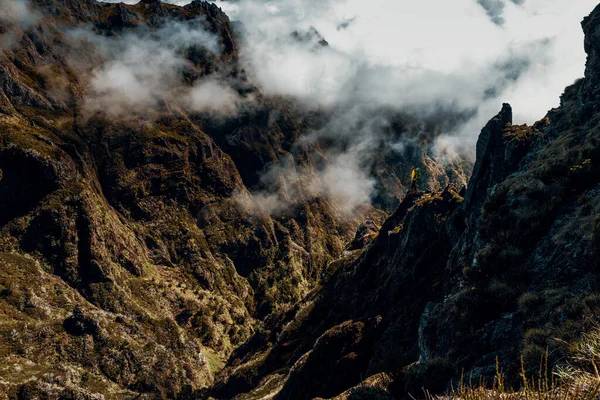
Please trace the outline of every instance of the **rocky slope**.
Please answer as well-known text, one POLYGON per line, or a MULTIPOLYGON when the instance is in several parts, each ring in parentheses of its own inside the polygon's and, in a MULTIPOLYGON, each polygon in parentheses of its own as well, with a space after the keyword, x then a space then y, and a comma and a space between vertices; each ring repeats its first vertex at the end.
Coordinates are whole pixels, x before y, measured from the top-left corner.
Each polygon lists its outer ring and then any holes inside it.
POLYGON ((423 395, 423 388, 437 394, 458 386, 461 375, 473 382, 492 382, 498 367, 507 375, 507 384, 518 385, 522 359, 524 371, 536 377, 546 355, 551 366, 563 363, 581 334, 597 326, 600 303, 598 259, 600 248, 600 113, 599 104, 600 5, 582 22, 588 59, 584 78, 566 89, 558 107, 532 126, 512 126, 512 109, 508 104, 482 129, 477 145, 477 160, 465 192, 453 188, 406 197, 364 250, 357 250, 334 263, 337 267, 321 290, 309 294, 293 311, 266 322, 264 328, 235 352, 210 393, 217 398, 259 399, 268 393, 278 399, 338 398, 375 398, 414 398, 423 395), (350 391, 361 383, 386 389, 381 391, 350 391))
MULTIPOLYGON (((551 364, 561 364, 579 335, 596 325, 600 303, 598 263, 600 244, 599 157, 600 7, 583 21, 588 61, 584 78, 565 90, 559 106, 533 126, 512 125, 512 108, 507 104, 480 132, 475 163, 467 188, 463 188, 468 162, 442 166, 430 157, 431 139, 443 121, 421 121, 379 109, 393 121, 390 138, 417 131, 409 151, 401 157, 383 144, 367 171, 376 183, 373 203, 349 209, 311 184, 331 162, 332 139, 302 141, 314 131, 324 129, 333 116, 332 110, 309 111, 291 100, 265 96, 239 65, 240 31, 215 5, 197 0, 182 8, 150 0, 133 5, 98 3, 92 0, 32 0, 30 9, 19 8, 10 0, 0 14, 0 396, 11 398, 135 398, 300 399, 353 397, 352 387, 362 384, 387 388, 384 397, 420 396, 422 386, 439 393, 456 384, 462 371, 474 381, 494 378, 497 360, 511 382, 519 376, 521 358, 525 369, 535 374, 546 351, 551 364), (407 195, 405 185, 411 165, 425 168, 424 192, 407 195), (234 104, 213 95, 208 104, 193 93, 205 83, 234 104), (130 73, 135 84, 122 91, 114 71, 130 73)), ((305 34, 289 32, 301 42, 305 34)))
MULTIPOLYGON (((254 193, 263 190, 261 176, 274 165, 291 166, 304 177, 314 177, 328 164, 327 142, 297 145, 299 138, 324 125, 329 116, 307 112, 289 100, 269 98, 247 79, 238 62, 239 35, 227 16, 213 4, 196 0, 184 7, 146 0, 134 5, 99 3, 92 0, 33 0, 25 9, 8 0, 0 13, 0 361, 0 395, 12 398, 181 398, 204 395, 227 360, 256 359, 255 352, 271 326, 284 326, 297 312, 309 314, 314 294, 331 276, 342 276, 346 267, 374 237, 388 212, 405 196, 409 169, 415 163, 428 169, 427 188, 464 180, 468 162, 443 167, 429 157, 428 139, 417 140, 410 159, 400 159, 387 149, 372 163, 380 210, 365 204, 348 212, 335 200, 298 181, 278 180, 278 199, 285 204, 285 212, 269 212, 254 193), (227 93, 250 105, 223 116, 205 103, 201 109, 185 94, 215 76, 235 90, 227 93), (151 82, 150 87, 128 86, 123 90, 114 72, 129 68, 138 51, 148 51, 147 63, 133 62, 133 81, 151 82), (168 72, 173 58, 179 60, 172 72, 155 77, 153 65, 168 72), (110 97, 116 89, 122 97, 110 97)), ((268 367, 238 386, 221 381, 216 387, 233 395, 252 389, 258 379, 276 370, 268 367)), ((358 334, 380 335, 376 316, 366 321, 346 324, 358 334)), ((291 366, 304 347, 290 344, 277 360, 277 369, 291 366)), ((300 336, 301 327, 288 323, 284 331, 300 336)), ((327 324, 351 318, 341 313, 327 324)), ((445 201, 435 200, 445 212, 450 213, 445 201)), ((329 392, 346 389, 332 384, 329 392)), ((339 285, 337 277, 327 287, 339 285)))

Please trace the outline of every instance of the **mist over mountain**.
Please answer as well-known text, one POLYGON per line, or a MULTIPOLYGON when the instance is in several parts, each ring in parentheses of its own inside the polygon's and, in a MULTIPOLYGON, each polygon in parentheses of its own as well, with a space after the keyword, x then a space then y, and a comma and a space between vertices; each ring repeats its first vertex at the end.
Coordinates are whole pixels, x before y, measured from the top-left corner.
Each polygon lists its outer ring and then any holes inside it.
POLYGON ((406 2, 341 0, 315 1, 282 0, 190 1, 0 0, 0 398, 19 399, 303 399, 418 398, 425 393, 449 395, 455 387, 464 389, 451 398, 491 398, 532 390, 539 396, 551 393, 540 386, 529 388, 529 376, 540 377, 540 361, 558 389, 592 399, 598 392, 597 362, 600 212, 598 172, 598 64, 600 12, 594 1, 476 0, 406 2), (500 381, 518 392, 499 393, 500 381), (465 389, 460 376, 477 383, 465 389))

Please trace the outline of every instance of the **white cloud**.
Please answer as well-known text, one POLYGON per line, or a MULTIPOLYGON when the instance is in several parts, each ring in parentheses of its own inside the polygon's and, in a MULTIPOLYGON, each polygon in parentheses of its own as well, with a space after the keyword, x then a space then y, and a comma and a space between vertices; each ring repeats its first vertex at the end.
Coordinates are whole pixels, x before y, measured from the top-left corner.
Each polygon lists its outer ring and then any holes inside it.
MULTIPOLYGON (((410 105, 422 106, 433 101, 467 107, 481 104, 481 91, 499 80, 498 71, 490 71, 490 65, 531 44, 549 38, 553 39, 541 57, 530 57, 531 65, 518 81, 506 86, 498 98, 491 101, 490 109, 499 109, 502 101, 512 102, 518 121, 532 122, 558 103, 558 98, 564 87, 582 75, 585 61, 582 42, 583 38, 579 22, 596 6, 596 0, 478 0, 458 0, 450 2, 443 0, 400 1, 372 0, 367 4, 361 0, 241 0, 236 2, 216 1, 235 20, 241 20, 249 34, 242 53, 254 77, 267 93, 295 96, 310 104, 331 105, 350 100, 385 103, 400 108, 410 105), (326 39, 331 46, 319 50, 293 40, 290 35, 295 30, 306 31, 314 26, 326 39), (502 2, 503 28, 489 22, 482 5, 502 2), (338 29, 342 22, 353 20, 345 29, 338 29)), ((184 0, 167 2, 182 5, 190 2, 184 0)))
MULTIPOLYGON (((385 116, 373 111, 376 106, 428 117, 435 116, 440 110, 473 111, 472 116, 459 124, 448 124, 448 130, 439 137, 437 147, 446 154, 472 155, 478 134, 487 121, 498 112, 503 101, 513 104, 516 123, 532 122, 544 116, 547 110, 557 105, 563 89, 583 74, 585 59, 580 20, 594 8, 596 0, 581 0, 575 3, 570 0, 502 0, 494 1, 458 0, 453 1, 437 0, 407 1, 372 0, 366 3, 362 0, 301 1, 297 0, 241 0, 234 3, 217 1, 232 18, 242 20, 248 34, 241 53, 250 74, 267 93, 295 97, 306 105, 323 106, 334 109, 340 121, 331 123, 319 135, 351 137, 355 147, 362 141, 380 137, 385 128, 385 116), (329 46, 320 48, 295 41, 289 34, 294 31, 309 32, 312 26, 328 40, 329 46), (343 29, 339 29, 340 24, 349 20, 354 21, 343 29), (348 123, 348 115, 363 123, 348 123)), ((365 165, 355 161, 353 171, 365 165)), ((393 142, 395 146, 402 148, 403 142, 393 142)))
POLYGON ((31 10, 30 5, 28 0, 0 0, 0 19, 5 20, 16 20, 20 27, 24 29, 34 24, 39 19, 39 15, 31 10))
POLYGON ((18 39, 18 34, 14 30, 12 26, 14 23, 19 29, 23 30, 28 29, 36 23, 41 16, 30 8, 29 0, 0 0, 0 26, 5 25, 6 32, 0 34, 0 49, 13 47, 18 39))
POLYGON ((473 0, 436 0, 406 1, 373 0, 366 4, 361 0, 300 1, 296 0, 242 0, 234 3, 217 1, 234 19, 241 19, 250 35, 242 54, 255 78, 266 92, 293 96, 309 104, 331 106, 346 102, 386 105, 401 110, 409 109, 425 111, 441 104, 458 108, 477 108, 475 118, 468 124, 448 134, 459 136, 451 140, 462 148, 473 148, 479 130, 500 108, 502 102, 510 102, 513 106, 516 122, 532 122, 544 116, 547 110, 557 105, 563 89, 583 74, 585 59, 580 21, 596 6, 596 0, 527 0, 502 0, 503 27, 490 22, 480 4, 473 0), (318 50, 294 41, 289 35, 294 30, 307 31, 313 26, 329 41, 330 47, 318 50), (517 80, 509 79, 495 66, 511 58, 516 62, 521 60, 523 67, 517 80), (483 96, 488 88, 495 88, 496 96, 483 96), (338 29, 340 22, 354 20, 344 29, 338 29))
POLYGON ((169 90, 178 78, 178 73, 183 67, 184 63, 180 58, 176 57, 172 50, 161 48, 158 43, 140 40, 134 37, 126 38, 127 45, 123 52, 103 66, 93 71, 91 82, 92 91, 87 98, 87 106, 92 111, 102 111, 112 115, 128 114, 132 112, 140 112, 149 107, 153 107, 168 94, 169 90))
POLYGON ((250 100, 241 98, 237 92, 223 82, 215 79, 207 79, 199 82, 190 90, 185 100, 186 107, 193 112, 208 113, 224 115, 232 115, 236 113, 240 107, 250 100))
POLYGON ((166 100, 181 101, 181 105, 191 112, 230 114, 235 112, 242 101, 238 93, 221 81, 220 77, 216 75, 207 76, 200 79, 191 87, 182 81, 182 72, 191 65, 184 55, 185 51, 193 46, 214 55, 219 53, 221 49, 216 37, 202 28, 200 23, 181 23, 177 22, 168 24, 156 30, 145 29, 110 38, 98 35, 86 29, 81 29, 70 32, 73 37, 87 40, 93 43, 104 61, 101 66, 91 71, 90 88, 86 97, 86 109, 91 112, 103 112, 113 117, 127 116, 132 113, 142 113, 156 107, 166 100))
MULTIPOLYGON (((389 145, 403 150, 406 141, 424 132, 418 123, 413 128, 415 132, 402 132, 404 138, 386 138, 395 114, 408 114, 418 118, 435 118, 441 122, 437 146, 446 154, 471 154, 480 130, 499 110, 503 102, 512 103, 516 123, 532 122, 544 116, 547 110, 557 105, 563 89, 583 74, 585 59, 580 21, 596 6, 596 0, 418 0, 285 0, 241 0, 236 2, 216 1, 234 20, 241 20, 246 34, 240 48, 241 58, 249 77, 267 94, 292 97, 307 107, 325 108, 333 118, 327 125, 306 139, 336 138, 341 142, 326 153, 329 163, 322 171, 299 171, 289 166, 274 166, 265 176, 269 189, 259 195, 270 210, 280 209, 289 202, 287 197, 301 194, 290 189, 299 183, 304 188, 301 193, 341 198, 351 208, 367 197, 373 186, 367 171, 378 147, 372 144, 390 139, 389 145), (320 37, 309 38, 313 27, 327 40, 329 46, 319 46, 320 37)), ((221 109, 236 110, 240 103, 224 81, 198 83, 187 99, 200 110, 210 110, 209 100, 223 103, 221 109)), ((122 75, 135 88, 135 76, 122 75)))
POLYGON ((316 170, 311 166, 299 166, 294 164, 293 160, 285 159, 271 166, 261 178, 264 189, 252 193, 250 198, 247 193, 240 193, 236 199, 242 204, 249 207, 254 203, 254 208, 275 216, 279 216, 292 212, 296 206, 300 206, 306 202, 319 198, 331 201, 332 205, 339 211, 341 217, 351 217, 358 207, 369 202, 372 195, 375 181, 368 175, 368 168, 364 168, 360 162, 362 146, 356 146, 343 153, 333 153, 328 155, 326 164, 321 170, 316 170))
POLYGON ((368 203, 371 197, 374 184, 374 180, 368 175, 366 170, 356 161, 356 155, 351 151, 335 156, 333 160, 313 183, 317 192, 333 199, 340 205, 343 212, 349 213, 362 204, 368 203))

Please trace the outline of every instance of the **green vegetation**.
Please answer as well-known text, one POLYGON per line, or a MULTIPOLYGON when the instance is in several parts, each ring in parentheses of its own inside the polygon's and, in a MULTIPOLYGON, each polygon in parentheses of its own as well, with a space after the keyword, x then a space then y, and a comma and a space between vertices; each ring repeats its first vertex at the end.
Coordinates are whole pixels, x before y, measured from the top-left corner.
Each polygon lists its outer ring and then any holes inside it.
POLYGON ((535 138, 541 134, 541 130, 550 124, 550 119, 547 117, 537 122, 532 126, 528 126, 527 124, 519 125, 513 125, 508 122, 503 132, 504 139, 508 142, 527 143, 531 143, 535 138))
POLYGON ((348 395, 347 400, 393 400, 394 398, 390 395, 388 391, 382 388, 376 387, 362 386, 358 387, 350 390, 348 395))
MULTIPOLYGON (((514 388, 510 386, 496 358, 496 373, 492 382, 472 382, 471 378, 462 374, 457 387, 450 389, 447 395, 431 395, 443 391, 447 375, 452 372, 452 365, 441 359, 434 359, 423 365, 416 363, 407 368, 400 382, 397 378, 390 388, 396 393, 405 388, 412 399, 439 400, 587 400, 597 399, 600 394, 600 325, 591 330, 569 344, 569 352, 565 360, 553 368, 550 361, 549 348, 542 349, 537 355, 535 372, 528 370, 524 358, 521 362, 519 387, 514 388), (424 388, 420 389, 406 385, 412 378, 416 382, 426 382, 424 388), (405 387, 399 387, 399 383, 404 383, 405 387)), ((538 329, 529 331, 526 335, 526 341, 535 342, 539 340, 543 342, 547 336, 547 332, 538 329)), ((538 301, 529 294, 522 297, 521 304, 538 301)), ((375 393, 387 393, 383 388, 369 388, 375 393)))
POLYGON ((441 192, 427 192, 421 196, 414 204, 418 207, 422 207, 429 204, 433 203, 436 200, 441 198, 441 192))

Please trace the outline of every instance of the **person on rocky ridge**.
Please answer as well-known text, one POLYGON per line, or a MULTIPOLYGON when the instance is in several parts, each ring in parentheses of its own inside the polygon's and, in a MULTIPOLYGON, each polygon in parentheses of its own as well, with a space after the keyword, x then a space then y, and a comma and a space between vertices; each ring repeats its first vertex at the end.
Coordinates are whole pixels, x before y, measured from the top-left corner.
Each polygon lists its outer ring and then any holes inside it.
POLYGON ((417 190, 418 184, 421 178, 421 169, 418 167, 413 167, 411 170, 411 181, 409 193, 415 193, 417 190))

